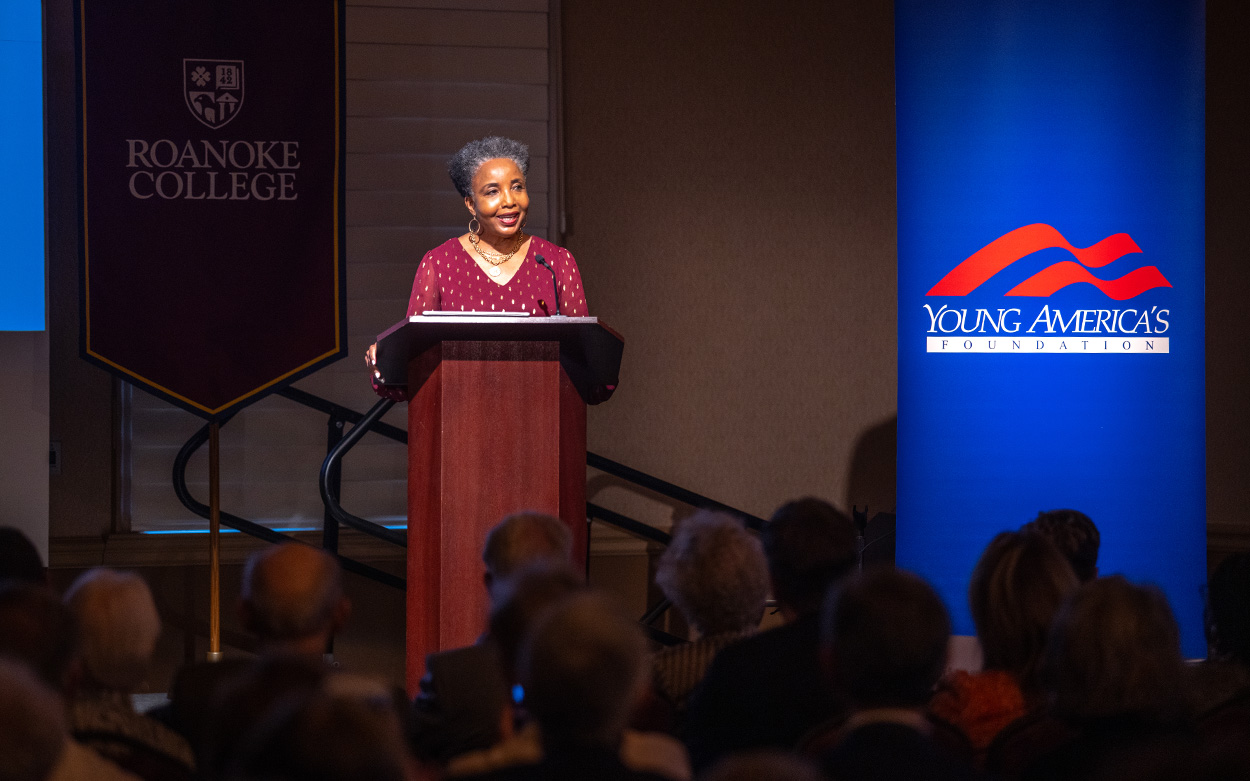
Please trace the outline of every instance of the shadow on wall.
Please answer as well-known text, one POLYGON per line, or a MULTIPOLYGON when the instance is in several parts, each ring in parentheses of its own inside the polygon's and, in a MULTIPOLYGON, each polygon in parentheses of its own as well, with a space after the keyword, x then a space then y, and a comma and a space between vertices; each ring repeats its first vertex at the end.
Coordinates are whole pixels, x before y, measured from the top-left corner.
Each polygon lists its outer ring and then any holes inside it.
POLYGON ((862 524, 864 543, 864 563, 893 563, 895 550, 896 467, 897 447, 897 415, 866 429, 856 441, 850 461, 845 506, 851 509, 858 524, 862 524))

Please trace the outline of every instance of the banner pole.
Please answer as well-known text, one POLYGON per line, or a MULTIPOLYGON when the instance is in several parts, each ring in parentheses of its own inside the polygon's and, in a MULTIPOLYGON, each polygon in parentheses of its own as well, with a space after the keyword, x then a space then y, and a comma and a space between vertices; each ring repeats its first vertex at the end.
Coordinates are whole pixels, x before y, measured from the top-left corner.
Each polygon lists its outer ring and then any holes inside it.
POLYGON ((209 621, 209 650, 206 657, 209 662, 219 661, 222 657, 220 646, 220 500, 219 449, 219 424, 215 421, 210 423, 209 452, 210 550, 210 598, 209 621))

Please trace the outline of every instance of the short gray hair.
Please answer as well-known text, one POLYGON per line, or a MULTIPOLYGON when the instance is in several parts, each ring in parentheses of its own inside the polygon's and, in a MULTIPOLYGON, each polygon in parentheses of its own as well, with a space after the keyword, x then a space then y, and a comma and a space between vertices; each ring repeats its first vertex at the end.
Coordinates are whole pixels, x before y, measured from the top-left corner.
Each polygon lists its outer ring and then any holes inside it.
POLYGON ((161 629, 159 614, 149 587, 140 575, 104 568, 94 568, 81 575, 70 587, 65 596, 65 602, 80 626, 82 657, 87 670, 98 684, 113 691, 132 692, 146 677, 161 629))
POLYGON ((482 165, 488 160, 501 158, 513 160, 524 176, 528 176, 530 155, 528 146, 520 141, 498 136, 491 136, 485 138, 469 142, 453 155, 448 162, 448 174, 461 197, 470 197, 472 192, 472 179, 482 165))
POLYGON ((488 572, 494 579, 506 578, 523 567, 537 563, 546 562, 567 566, 571 556, 572 541, 569 529, 561 520, 550 515, 533 511, 526 511, 507 516, 489 531, 484 547, 482 557, 488 572))
POLYGON ((669 546, 660 559, 656 575, 656 583, 689 621, 704 635, 742 631, 755 627, 761 621, 769 585, 767 561, 760 541, 744 527, 741 521, 730 514, 703 510, 697 512, 678 524, 669 546))

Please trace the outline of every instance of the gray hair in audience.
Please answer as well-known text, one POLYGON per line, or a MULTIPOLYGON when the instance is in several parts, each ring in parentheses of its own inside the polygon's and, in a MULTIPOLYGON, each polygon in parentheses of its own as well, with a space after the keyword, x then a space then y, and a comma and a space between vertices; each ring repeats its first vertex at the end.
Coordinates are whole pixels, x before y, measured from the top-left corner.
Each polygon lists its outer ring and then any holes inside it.
POLYGON ((291 640, 305 637, 324 628, 333 618, 336 609, 344 597, 341 568, 334 556, 320 549, 298 543, 286 543, 266 548, 251 555, 245 565, 242 581, 242 598, 247 611, 249 628, 265 640, 291 640))
POLYGON ((524 704, 537 720, 547 742, 615 745, 626 725, 633 702, 640 693, 648 667, 646 640, 636 623, 619 612, 602 595, 590 593, 573 596, 555 606, 537 622, 519 655, 519 677, 525 693, 524 704))
POLYGON ((63 706, 60 698, 23 665, 0 656, 0 781, 43 781, 49 776, 65 746, 67 739, 63 706))
POLYGON ((448 163, 448 174, 461 197, 470 197, 472 192, 472 179, 482 165, 492 159, 509 159, 516 163, 523 176, 528 176, 530 155, 528 146, 520 141, 498 136, 492 136, 469 142, 451 157, 448 163))
POLYGON ((668 548, 660 558, 655 578, 657 584, 692 625, 705 635, 743 631, 757 626, 762 617, 769 586, 768 567, 761 542, 737 518, 726 513, 702 510, 678 524, 668 548))
POLYGON ((82 575, 69 587, 64 599, 80 626, 82 658, 85 668, 95 683, 106 689, 124 692, 134 691, 146 677, 161 629, 161 622, 151 591, 143 578, 134 573, 95 567, 82 575))
POLYGON ((487 535, 482 556, 489 577, 493 579, 506 578, 523 567, 536 563, 546 562, 567 567, 571 556, 572 541, 568 527, 559 519, 545 513, 526 511, 508 516, 493 527, 487 535))
POLYGON ((1075 592, 1056 617, 1047 647, 1046 672, 1056 715, 1078 720, 1128 715, 1145 721, 1170 722, 1181 713, 1183 667, 1177 627, 1164 594, 1156 587, 1135 585, 1119 575, 1091 581, 1075 592))
POLYGON ((926 703, 945 668, 950 631, 948 614, 940 598, 929 584, 911 573, 883 566, 847 580, 830 594, 822 627, 824 645, 832 664, 832 677, 836 686, 847 694, 856 709, 884 707, 916 707, 926 703))

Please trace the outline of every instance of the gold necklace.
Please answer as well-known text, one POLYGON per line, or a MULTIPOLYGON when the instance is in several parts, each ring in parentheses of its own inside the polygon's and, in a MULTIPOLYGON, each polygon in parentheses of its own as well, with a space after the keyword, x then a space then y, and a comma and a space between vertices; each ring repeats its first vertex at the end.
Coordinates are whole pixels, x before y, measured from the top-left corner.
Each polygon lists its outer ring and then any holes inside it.
POLYGON ((513 257, 520 248, 526 238, 523 233, 518 232, 516 242, 512 251, 506 254, 492 252, 482 248, 480 240, 476 234, 470 233, 469 240, 474 249, 485 262, 489 263, 491 267, 488 272, 491 277, 498 277, 502 274, 501 266, 513 257))

